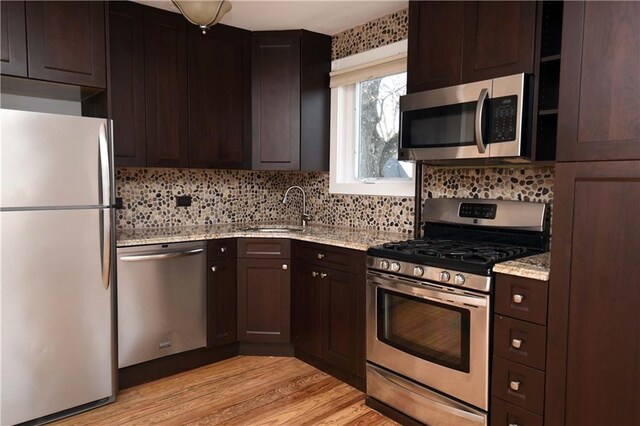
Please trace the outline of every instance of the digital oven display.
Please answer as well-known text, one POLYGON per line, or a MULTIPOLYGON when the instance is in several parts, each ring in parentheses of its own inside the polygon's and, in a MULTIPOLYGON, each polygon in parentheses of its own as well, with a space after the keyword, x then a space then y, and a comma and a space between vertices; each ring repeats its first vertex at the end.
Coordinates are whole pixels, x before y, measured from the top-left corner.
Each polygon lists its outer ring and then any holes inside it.
POLYGON ((496 216, 497 206, 496 204, 465 203, 461 203, 459 210, 459 217, 471 218, 490 219, 495 219, 496 216))

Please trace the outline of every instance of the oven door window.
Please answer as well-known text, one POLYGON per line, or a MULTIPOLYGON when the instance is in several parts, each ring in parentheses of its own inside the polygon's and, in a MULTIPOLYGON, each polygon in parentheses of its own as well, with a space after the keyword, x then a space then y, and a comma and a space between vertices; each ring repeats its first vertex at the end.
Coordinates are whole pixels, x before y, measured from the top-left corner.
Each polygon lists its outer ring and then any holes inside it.
MULTIPOLYGON (((475 116, 477 105, 477 101, 462 103, 402 112, 401 123, 401 148, 423 148, 454 147, 475 145, 475 116)), ((482 128, 484 133, 487 125, 486 121, 488 114, 484 113, 482 119, 482 128)))
POLYGON ((378 288, 377 293, 377 339, 402 351, 431 362, 450 368, 464 372, 469 373, 470 337, 470 313, 468 309, 461 308, 406 295, 384 289, 378 288))

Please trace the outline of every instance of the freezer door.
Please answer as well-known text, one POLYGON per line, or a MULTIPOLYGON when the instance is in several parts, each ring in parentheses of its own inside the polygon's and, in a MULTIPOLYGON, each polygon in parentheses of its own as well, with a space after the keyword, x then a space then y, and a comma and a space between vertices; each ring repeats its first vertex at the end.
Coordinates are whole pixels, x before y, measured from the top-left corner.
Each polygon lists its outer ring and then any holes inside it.
POLYGON ((110 182, 109 143, 106 120, 90 118, 2 109, 0 113, 1 132, 0 145, 0 206, 3 210, 18 208, 109 205, 110 182))
POLYGON ((0 424, 15 424, 109 397, 114 394, 114 364, 112 326, 112 286, 103 285, 102 273, 101 216, 104 210, 0 212, 0 230, 2 234, 0 249, 0 276, 1 390, 0 424))

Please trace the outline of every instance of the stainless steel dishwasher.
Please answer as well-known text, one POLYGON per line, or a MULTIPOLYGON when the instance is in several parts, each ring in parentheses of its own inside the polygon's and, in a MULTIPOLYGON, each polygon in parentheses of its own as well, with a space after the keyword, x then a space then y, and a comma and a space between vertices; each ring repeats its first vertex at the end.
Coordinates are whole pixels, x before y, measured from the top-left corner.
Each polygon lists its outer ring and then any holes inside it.
POLYGON ((117 253, 117 277, 119 369, 168 355, 206 346, 206 244, 202 242, 192 242, 118 248, 117 253))

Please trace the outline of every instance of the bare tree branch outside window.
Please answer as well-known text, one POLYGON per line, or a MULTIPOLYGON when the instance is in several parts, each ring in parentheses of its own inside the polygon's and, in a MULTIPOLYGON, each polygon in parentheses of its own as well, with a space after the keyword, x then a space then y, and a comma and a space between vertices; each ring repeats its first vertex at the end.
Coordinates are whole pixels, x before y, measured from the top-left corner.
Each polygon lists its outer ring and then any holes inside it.
POLYGON ((406 73, 402 73, 369 80, 359 83, 359 105, 360 103, 357 179, 406 178, 410 177, 397 160, 398 150, 399 120, 399 98, 406 93, 406 73))

